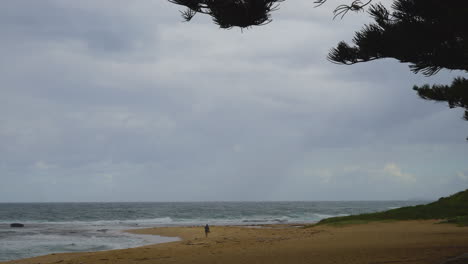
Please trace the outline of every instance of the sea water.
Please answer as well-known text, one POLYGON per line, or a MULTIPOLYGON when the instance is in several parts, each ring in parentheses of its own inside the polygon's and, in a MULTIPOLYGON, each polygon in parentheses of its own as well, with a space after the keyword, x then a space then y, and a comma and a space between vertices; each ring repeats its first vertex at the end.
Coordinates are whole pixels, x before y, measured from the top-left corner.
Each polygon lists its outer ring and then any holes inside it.
POLYGON ((354 201, 350 202, 182 202, 160 203, 155 202, 139 203, 0 203, 0 261, 12 260, 54 253, 108 250, 134 247, 150 244, 169 242, 178 239, 157 236, 128 234, 122 230, 150 227, 173 226, 232 225, 244 225, 290 223, 313 223, 328 217, 381 211, 399 207, 426 203, 422 201, 369 201, 361 202, 354 201), (26 226, 22 228, 11 228, 10 223, 21 223, 26 226))

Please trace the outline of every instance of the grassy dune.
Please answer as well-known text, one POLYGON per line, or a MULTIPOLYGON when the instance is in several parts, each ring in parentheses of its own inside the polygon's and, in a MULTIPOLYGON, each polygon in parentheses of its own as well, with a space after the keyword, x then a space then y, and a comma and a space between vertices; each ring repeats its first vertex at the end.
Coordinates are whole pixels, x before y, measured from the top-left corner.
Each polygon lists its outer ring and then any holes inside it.
POLYGON ((435 202, 424 205, 411 206, 394 209, 382 212, 373 213, 330 218, 324 219, 316 225, 326 224, 340 225, 366 223, 373 221, 383 221, 406 220, 431 219, 440 219, 447 223, 453 223, 462 226, 468 226, 468 188, 467 190, 457 193, 448 197, 444 197, 435 202))

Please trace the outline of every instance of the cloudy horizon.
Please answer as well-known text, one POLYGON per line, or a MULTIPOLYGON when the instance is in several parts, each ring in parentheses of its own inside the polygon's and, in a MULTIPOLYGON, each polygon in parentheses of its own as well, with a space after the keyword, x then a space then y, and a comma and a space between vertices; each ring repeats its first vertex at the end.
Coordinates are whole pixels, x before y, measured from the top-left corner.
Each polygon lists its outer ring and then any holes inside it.
POLYGON ((407 65, 388 59, 350 66, 337 65, 326 61, 327 52, 341 40, 349 41, 368 19, 365 13, 349 14, 342 20, 332 20, 333 2, 314 9, 313 1, 285 1, 273 15, 273 23, 242 31, 238 29, 221 30, 207 17, 199 14, 189 23, 182 22, 179 11, 182 7, 160 0, 123 1, 107 0, 62 1, 58 0, 28 1, 7 0, 0 3, 1 62, 0 133, 0 202, 136 201, 379 200, 436 199, 468 188, 468 142, 468 122, 462 120, 463 109, 450 109, 446 104, 423 101, 412 89, 413 85, 440 83, 449 84, 455 76, 467 76, 465 71, 442 71, 431 78, 411 73, 407 65))

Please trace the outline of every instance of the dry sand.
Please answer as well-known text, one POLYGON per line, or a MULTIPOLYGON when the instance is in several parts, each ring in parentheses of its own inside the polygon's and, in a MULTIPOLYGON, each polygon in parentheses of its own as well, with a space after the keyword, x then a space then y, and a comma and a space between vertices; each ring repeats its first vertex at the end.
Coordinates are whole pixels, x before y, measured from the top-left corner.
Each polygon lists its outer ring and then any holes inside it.
POLYGON ((132 230, 133 233, 181 237, 181 241, 129 249, 87 253, 76 253, 56 254, 28 259, 13 261, 5 263, 21 263, 48 264, 57 263, 92 264, 109 264, 113 263, 124 264, 177 263, 221 263, 225 264, 236 263, 265 263, 272 264, 276 263, 359 264, 439 264, 448 259, 468 252, 468 228, 445 224, 437 224, 437 221, 404 221, 400 222, 373 223, 340 227, 322 226, 304 229, 292 226, 270 226, 263 228, 253 228, 229 226, 212 226, 210 236, 205 239, 203 227, 175 227, 132 230))

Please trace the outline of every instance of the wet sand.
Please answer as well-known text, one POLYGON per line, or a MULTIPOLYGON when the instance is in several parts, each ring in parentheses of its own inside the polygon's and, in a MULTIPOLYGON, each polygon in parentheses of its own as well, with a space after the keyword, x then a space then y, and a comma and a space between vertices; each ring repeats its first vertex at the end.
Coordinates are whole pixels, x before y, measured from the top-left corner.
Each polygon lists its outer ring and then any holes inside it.
POLYGON ((123 264, 182 263, 227 263, 264 263, 273 264, 277 263, 360 264, 440 264, 448 259, 468 253, 468 227, 459 227, 432 221, 411 221, 372 223, 340 227, 326 226, 319 226, 305 229, 300 227, 289 225, 254 228, 231 226, 212 226, 210 235, 206 239, 203 227, 173 227, 131 230, 132 233, 180 237, 182 241, 140 247, 130 249, 85 253, 74 253, 56 254, 27 259, 12 261, 4 263, 39 264, 66 263, 81 264, 108 264, 112 263, 123 264))

